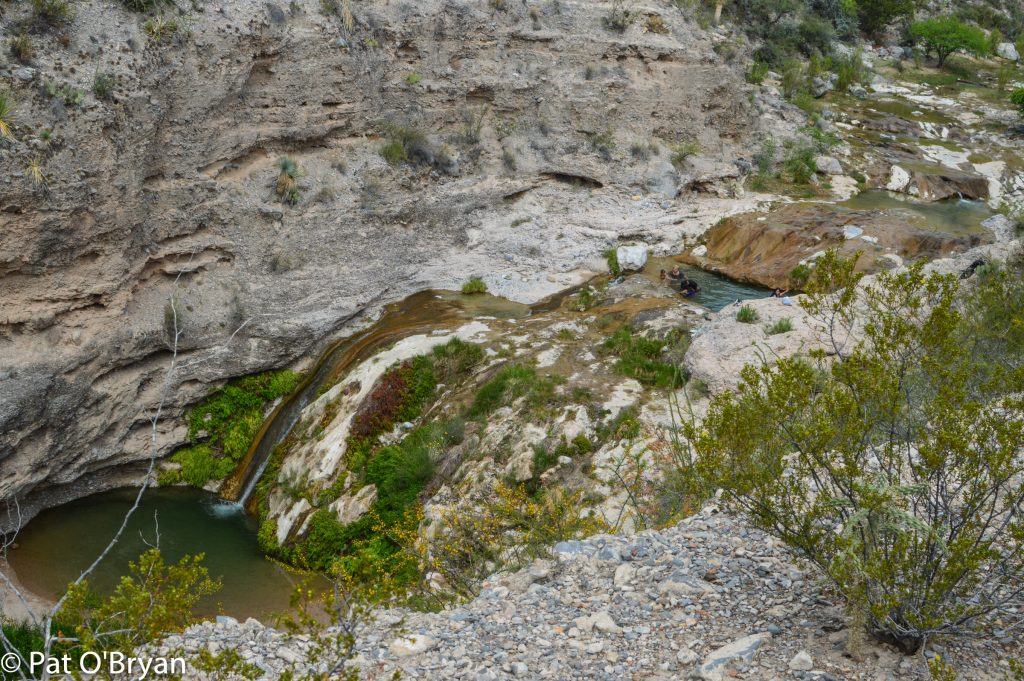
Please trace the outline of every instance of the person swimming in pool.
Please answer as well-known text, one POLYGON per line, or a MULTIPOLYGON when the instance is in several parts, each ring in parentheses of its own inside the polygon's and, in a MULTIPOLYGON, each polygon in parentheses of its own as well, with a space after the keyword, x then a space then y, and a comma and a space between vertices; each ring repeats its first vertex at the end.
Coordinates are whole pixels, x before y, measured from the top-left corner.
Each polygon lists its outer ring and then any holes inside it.
POLYGON ((684 297, 692 297, 700 292, 700 287, 695 281, 691 280, 683 273, 680 280, 680 291, 684 297))

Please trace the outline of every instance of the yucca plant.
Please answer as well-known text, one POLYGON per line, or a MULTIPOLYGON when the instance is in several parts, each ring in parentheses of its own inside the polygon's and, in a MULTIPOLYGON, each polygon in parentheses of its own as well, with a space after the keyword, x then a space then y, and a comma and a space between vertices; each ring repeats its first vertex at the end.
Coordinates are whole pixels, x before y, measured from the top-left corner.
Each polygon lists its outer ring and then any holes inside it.
POLYGON ((279 171, 275 189, 277 195, 282 202, 293 205, 297 203, 300 196, 297 183, 300 172, 297 162, 292 158, 288 156, 281 156, 275 164, 279 171))
POLYGON ((41 158, 37 156, 30 161, 26 167, 26 176, 33 185, 37 187, 42 187, 48 184, 48 179, 43 171, 41 158))
POLYGON ((13 111, 16 103, 9 93, 0 91, 0 138, 14 139, 13 128, 13 111))

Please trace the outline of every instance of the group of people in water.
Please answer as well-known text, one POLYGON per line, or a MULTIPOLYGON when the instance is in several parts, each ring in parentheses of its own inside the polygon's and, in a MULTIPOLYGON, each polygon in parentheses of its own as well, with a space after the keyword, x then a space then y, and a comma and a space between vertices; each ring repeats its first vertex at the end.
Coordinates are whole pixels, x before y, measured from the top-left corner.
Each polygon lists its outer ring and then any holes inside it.
POLYGON ((682 295, 687 298, 692 297, 701 291, 699 284, 688 278, 686 274, 681 271, 678 265, 675 265, 669 273, 662 269, 660 272, 659 280, 671 286, 678 286, 682 295))

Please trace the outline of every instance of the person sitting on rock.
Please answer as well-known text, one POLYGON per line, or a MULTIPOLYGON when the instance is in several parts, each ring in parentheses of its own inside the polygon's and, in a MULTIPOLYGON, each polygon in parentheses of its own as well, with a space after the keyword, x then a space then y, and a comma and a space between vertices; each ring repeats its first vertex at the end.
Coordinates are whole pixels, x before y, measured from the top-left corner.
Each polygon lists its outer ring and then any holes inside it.
POLYGON ((774 288, 772 292, 770 297, 777 298, 783 298, 789 289, 774 288))

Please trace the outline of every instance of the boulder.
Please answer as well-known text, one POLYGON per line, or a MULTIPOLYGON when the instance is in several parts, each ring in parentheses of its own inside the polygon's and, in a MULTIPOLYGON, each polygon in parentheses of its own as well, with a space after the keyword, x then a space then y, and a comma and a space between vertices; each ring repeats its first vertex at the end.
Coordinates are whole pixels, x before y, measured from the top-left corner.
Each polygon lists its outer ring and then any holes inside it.
POLYGON ((865 99, 868 97, 868 93, 866 89, 862 86, 858 84, 854 84, 848 87, 848 91, 850 95, 858 99, 865 99))
POLYGON ((642 270, 647 261, 647 246, 642 244, 626 246, 618 247, 616 253, 620 268, 624 271, 637 271, 642 270))
POLYGON ((342 495, 328 507, 335 513, 338 520, 341 524, 346 525, 354 522, 367 513, 369 509, 377 499, 376 485, 370 484, 363 487, 353 495, 342 495))
POLYGON ((819 77, 814 77, 811 82, 810 89, 811 94, 816 98, 820 98, 833 91, 834 85, 829 80, 819 77))
POLYGON ((1002 214, 997 214, 981 222, 981 225, 992 232, 994 239, 998 242, 1004 242, 1013 239, 1016 228, 1014 221, 1002 214))
POLYGON ((884 188, 890 191, 902 192, 907 188, 910 182, 910 174, 901 167, 897 165, 893 165, 890 170, 889 177, 884 188))
POLYGON ((1001 58, 1016 62, 1020 60, 1020 56, 1014 44, 1007 42, 1001 42, 996 47, 996 54, 1001 58))
POLYGON ((838 175, 843 173, 843 170, 839 160, 831 156, 822 155, 815 158, 815 163, 817 172, 829 175, 838 175))
POLYGON ((437 641, 433 638, 429 636, 421 634, 414 634, 397 638, 390 644, 388 649, 391 655, 395 657, 405 657, 422 653, 431 650, 437 646, 437 641))
POLYGON ((805 651, 801 650, 788 662, 788 668, 794 671, 809 671, 813 669, 813 659, 810 654, 805 651))
POLYGON ((984 199, 989 198, 989 184, 988 179, 978 174, 955 170, 943 167, 937 167, 933 170, 919 170, 914 172, 912 186, 916 186, 917 193, 923 200, 934 201, 951 198, 984 199))
POLYGON ((771 634, 765 633, 757 633, 736 640, 710 653, 698 669, 699 678, 709 681, 723 681, 729 664, 735 662, 751 663, 757 651, 765 642, 771 638, 771 634))

